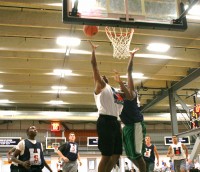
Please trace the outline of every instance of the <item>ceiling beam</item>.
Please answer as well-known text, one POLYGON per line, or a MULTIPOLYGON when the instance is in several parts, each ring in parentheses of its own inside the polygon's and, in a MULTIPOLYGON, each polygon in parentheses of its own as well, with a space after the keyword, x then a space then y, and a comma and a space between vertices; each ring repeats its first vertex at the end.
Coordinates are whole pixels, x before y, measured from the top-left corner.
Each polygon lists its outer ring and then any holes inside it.
POLYGON ((61 122, 61 124, 65 130, 69 130, 69 127, 63 122, 61 122))
POLYGON ((176 91, 180 89, 197 78, 200 77, 200 68, 196 68, 198 69, 195 69, 187 76, 181 80, 182 81, 177 82, 170 87, 169 89, 165 90, 163 90, 157 94, 153 100, 149 101, 149 103, 148 103, 142 107, 141 111, 143 112, 150 108, 150 107, 154 105, 168 96, 168 94, 169 90, 173 89, 173 91, 176 91))
POLYGON ((196 129, 189 130, 184 132, 178 133, 180 134, 176 134, 176 136, 181 137, 190 136, 199 135, 200 133, 200 128, 196 128, 196 129))

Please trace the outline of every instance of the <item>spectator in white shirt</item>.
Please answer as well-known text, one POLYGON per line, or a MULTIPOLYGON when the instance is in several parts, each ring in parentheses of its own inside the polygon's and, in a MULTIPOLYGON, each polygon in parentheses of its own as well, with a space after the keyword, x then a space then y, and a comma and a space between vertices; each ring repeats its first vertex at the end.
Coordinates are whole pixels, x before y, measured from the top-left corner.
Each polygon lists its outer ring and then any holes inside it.
POLYGON ((200 163, 196 160, 198 159, 194 159, 194 168, 200 170, 200 163))

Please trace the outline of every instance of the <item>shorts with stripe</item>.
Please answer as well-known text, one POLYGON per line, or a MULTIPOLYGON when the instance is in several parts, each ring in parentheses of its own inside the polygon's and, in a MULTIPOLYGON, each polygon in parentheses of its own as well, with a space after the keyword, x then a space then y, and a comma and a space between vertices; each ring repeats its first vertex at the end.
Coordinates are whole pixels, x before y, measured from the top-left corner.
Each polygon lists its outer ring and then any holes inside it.
POLYGON ((98 141, 98 147, 102 155, 107 156, 117 155, 121 155, 122 153, 122 136, 121 127, 119 122, 116 117, 107 115, 100 115, 97 121, 97 125, 98 141))
POLYGON ((127 157, 131 160, 135 160, 142 156, 142 154, 144 147, 144 141, 146 133, 146 128, 144 122, 142 121, 143 122, 138 122, 133 124, 127 125, 124 126, 123 131, 123 143, 124 147, 127 157))

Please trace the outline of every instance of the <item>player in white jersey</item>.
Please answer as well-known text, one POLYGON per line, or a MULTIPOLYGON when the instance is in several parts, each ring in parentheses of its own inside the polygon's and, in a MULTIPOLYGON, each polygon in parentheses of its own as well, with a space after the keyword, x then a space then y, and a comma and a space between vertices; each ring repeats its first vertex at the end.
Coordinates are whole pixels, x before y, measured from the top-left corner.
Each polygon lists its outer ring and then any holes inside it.
POLYGON ((176 172, 186 172, 186 162, 188 159, 188 150, 187 148, 183 143, 179 142, 177 136, 172 136, 172 141, 173 143, 169 146, 167 154, 167 157, 173 158, 172 159, 174 162, 174 167, 176 172))
POLYGON ((108 80, 105 76, 101 76, 98 67, 95 54, 95 51, 98 46, 93 44, 90 42, 92 49, 92 54, 91 63, 93 71, 94 82, 95 86, 94 93, 95 102, 98 109, 99 117, 97 121, 98 146, 99 149, 102 155, 98 168, 98 172, 110 172, 115 164, 116 164, 119 158, 122 153, 122 142, 121 127, 119 121, 117 120, 122 110, 124 97, 130 100, 131 96, 130 93, 124 85, 120 78, 119 74, 115 71, 115 78, 114 76, 115 81, 119 84, 122 89, 123 93, 118 92, 112 87, 108 84, 108 80))

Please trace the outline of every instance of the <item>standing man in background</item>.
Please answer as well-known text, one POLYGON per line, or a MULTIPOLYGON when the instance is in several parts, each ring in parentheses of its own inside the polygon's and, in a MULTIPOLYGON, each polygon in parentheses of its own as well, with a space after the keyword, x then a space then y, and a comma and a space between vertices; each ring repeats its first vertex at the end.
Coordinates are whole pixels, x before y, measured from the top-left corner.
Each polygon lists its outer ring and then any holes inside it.
POLYGON ((57 165, 56 163, 57 167, 57 172, 64 172, 62 171, 63 167, 62 169, 63 163, 60 157, 58 159, 57 165))
POLYGON ((172 172, 174 172, 174 164, 170 158, 169 163, 169 167, 171 171, 172 172))
MULTIPOLYGON (((15 146, 8 151, 7 154, 7 158, 9 163, 11 163, 10 168, 10 172, 18 172, 18 164, 14 162, 13 162, 11 158, 13 154, 16 149, 16 146, 18 145, 15 146)), ((22 139, 21 137, 20 142, 22 139)))
POLYGON ((65 172, 77 172, 78 168, 78 166, 77 159, 79 162, 81 167, 82 164, 78 150, 78 145, 75 141, 76 137, 74 132, 70 132, 69 135, 69 141, 68 141, 59 147, 57 153, 62 160, 63 160, 63 164, 62 171, 65 172))
POLYGON ((200 170, 200 164, 197 159, 194 159, 194 168, 200 170))
POLYGON ((7 152, 7 158, 9 163, 11 163, 10 168, 10 172, 18 172, 18 164, 14 162, 12 162, 11 157, 13 153, 16 149, 16 146, 12 148, 7 152))
POLYGON ((14 153, 13 152, 12 160, 18 164, 19 172, 42 172, 42 170, 44 167, 44 166, 51 172, 52 172, 51 168, 49 166, 46 162, 44 158, 43 152, 43 148, 42 143, 38 142, 37 142, 35 138, 38 132, 36 127, 34 126, 30 126, 27 130, 26 132, 28 137, 28 139, 21 140, 18 144, 14 153), (18 157, 20 158, 17 158, 18 157))
POLYGON ((117 162, 119 158, 122 153, 122 143, 121 126, 118 120, 117 120, 120 114, 123 107, 123 102, 124 97, 130 100, 130 95, 127 89, 124 85, 119 76, 117 72, 114 77, 115 81, 119 84, 123 91, 123 95, 117 92, 108 84, 108 80, 105 76, 101 76, 98 68, 96 58, 95 51, 98 46, 93 44, 90 42, 92 49, 91 65, 92 65, 94 81, 95 86, 94 91, 94 96, 97 108, 98 108, 99 117, 97 121, 98 146, 99 149, 102 155, 98 168, 98 172, 110 172, 114 166, 117 162))
POLYGON ((157 161, 156 165, 159 166, 159 155, 157 149, 155 145, 151 143, 151 139, 150 136, 147 135, 145 138, 145 151, 143 156, 146 163, 146 172, 152 172, 154 171, 155 163, 155 155, 157 160, 157 161))
POLYGON ((173 135, 175 136, 172 136, 172 141, 173 143, 169 146, 167 154, 167 157, 173 158, 172 159, 174 162, 174 167, 176 172, 186 172, 186 162, 188 159, 188 150, 187 148, 183 143, 179 142, 177 136, 173 135))

